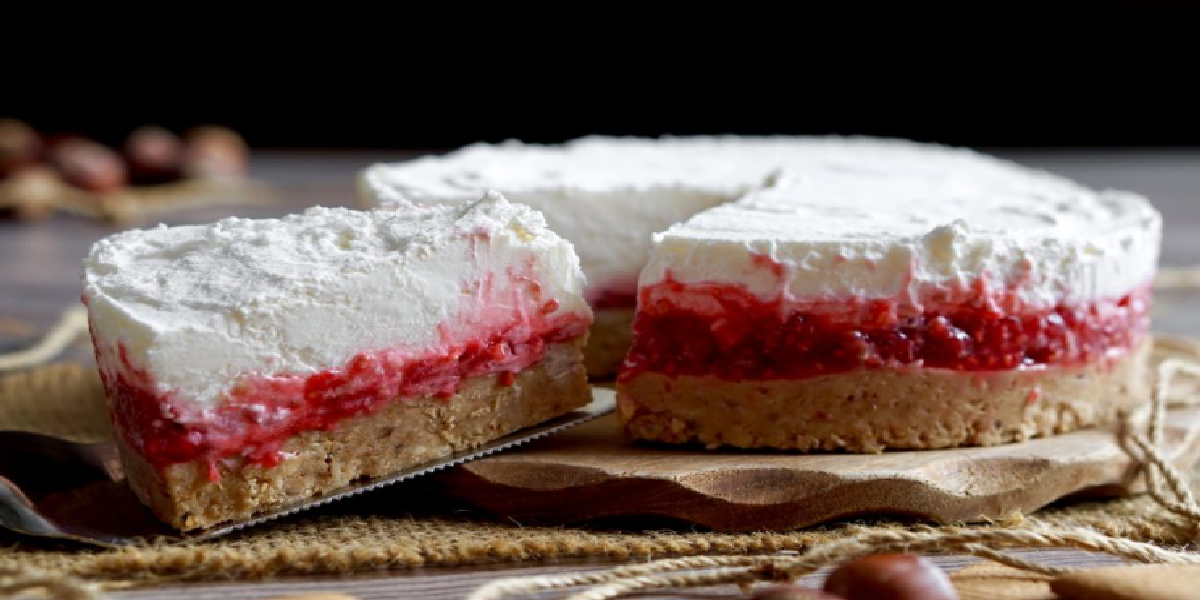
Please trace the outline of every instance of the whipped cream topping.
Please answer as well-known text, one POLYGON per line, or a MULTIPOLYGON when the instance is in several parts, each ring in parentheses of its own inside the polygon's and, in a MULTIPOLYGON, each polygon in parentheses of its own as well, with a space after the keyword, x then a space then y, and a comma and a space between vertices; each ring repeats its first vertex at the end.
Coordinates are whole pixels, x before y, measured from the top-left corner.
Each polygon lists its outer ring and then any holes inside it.
POLYGON ((571 244, 548 229, 542 216, 528 207, 511 204, 497 193, 459 206, 402 206, 395 210, 360 211, 320 207, 281 219, 254 220, 230 218, 211 225, 125 231, 96 243, 83 265, 84 299, 87 303, 102 371, 111 377, 129 366, 145 371, 163 393, 201 409, 216 408, 243 375, 306 374, 341 367, 358 353, 386 348, 425 352, 471 339, 474 315, 543 310, 545 306, 494 306, 495 298, 526 298, 522 285, 538 285, 541 297, 556 300, 553 311, 591 316, 581 294, 584 280, 571 244))
POLYGON ((1148 281, 1158 246, 1157 214, 1143 201, 1118 194, 1096 195, 1064 179, 963 149, 871 138, 738 137, 650 138, 587 137, 557 147, 521 144, 473 145, 449 154, 392 165, 374 165, 360 174, 360 198, 369 206, 406 201, 455 204, 476 198, 490 188, 544 212, 551 228, 576 244, 593 299, 604 292, 631 292, 653 246, 653 235, 694 215, 752 194, 739 204, 710 212, 664 238, 645 276, 654 281, 670 261, 681 260, 679 277, 716 279, 745 272, 746 253, 729 251, 748 244, 757 252, 808 265, 789 275, 795 295, 891 294, 905 287, 910 263, 919 279, 949 282, 987 271, 1004 281, 1016 276, 1026 260, 1035 264, 1037 277, 1052 278, 1051 272, 1074 272, 1033 293, 1043 299, 1072 294, 1086 296, 1130 289, 1130 280, 1148 281), (795 257, 768 239, 790 237, 795 241, 824 240, 795 246, 795 257), (830 261, 856 259, 862 270, 842 265, 830 282, 830 261), (698 254, 685 258, 692 245, 680 241, 695 236, 698 254), (1098 240, 1101 230, 1116 236, 1098 240), (875 240, 850 242, 857 236, 875 240), (1088 265, 1077 270, 1070 261, 1088 265))
POLYGON ((1061 178, 968 152, 888 152, 817 161, 784 169, 773 187, 750 193, 738 201, 706 211, 655 236, 655 248, 639 282, 645 287, 669 277, 682 283, 723 282, 739 284, 762 299, 780 297, 795 308, 840 298, 897 299, 915 307, 931 295, 945 299, 969 297, 972 286, 1002 290, 1026 308, 1044 308, 1062 302, 1118 298, 1149 282, 1155 273, 1161 233, 1161 217, 1142 196, 1120 192, 1095 192, 1061 178))
POLYGON ((860 156, 902 154, 908 156, 962 155, 965 151, 892 140, 854 138, 735 137, 659 138, 655 139, 588 137, 558 146, 530 145, 512 141, 496 145, 476 144, 443 156, 426 157, 394 165, 374 165, 359 174, 359 199, 368 207, 403 201, 455 204, 475 199, 486 190, 496 189, 515 202, 525 203, 544 213, 551 228, 574 243, 592 293, 633 292, 639 272, 646 262, 653 234, 704 210, 735 199, 770 184, 782 166, 837 161, 850 165, 860 156))
POLYGON ((470 146, 449 155, 369 168, 360 175, 360 197, 370 205, 404 201, 456 204, 491 187, 545 212, 550 227, 575 243, 593 292, 630 287, 650 256, 642 283, 660 280, 668 269, 681 281, 746 281, 757 295, 780 293, 779 277, 762 266, 763 256, 782 265, 787 295, 798 298, 918 296, 926 286, 966 286, 983 277, 995 285, 1017 285, 1020 299, 1036 306, 1063 300, 1119 296, 1151 280, 1160 242, 1160 217, 1144 199, 1131 194, 1092 191, 1063 178, 963 149, 871 138, 719 137, 645 139, 588 137, 556 147, 513 143, 470 146), (698 214, 654 241, 654 234, 698 214))

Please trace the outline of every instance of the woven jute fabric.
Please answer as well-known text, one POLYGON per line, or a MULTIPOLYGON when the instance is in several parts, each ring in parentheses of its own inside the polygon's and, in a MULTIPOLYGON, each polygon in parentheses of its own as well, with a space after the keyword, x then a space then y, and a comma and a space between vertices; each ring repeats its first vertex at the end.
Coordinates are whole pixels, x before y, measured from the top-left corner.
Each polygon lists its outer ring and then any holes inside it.
MULTIPOLYGON (((0 573, 24 569, 96 581, 149 583, 182 580, 251 579, 284 574, 342 574, 430 566, 579 559, 610 560, 643 560, 668 556, 771 553, 786 550, 802 551, 867 528, 880 531, 908 529, 914 525, 886 520, 836 524, 790 532, 725 534, 700 531, 685 527, 647 531, 612 526, 574 527, 532 527, 491 518, 476 512, 462 513, 446 508, 431 508, 409 488, 384 490, 372 495, 384 501, 351 502, 306 518, 296 518, 211 541, 99 549, 0 534, 0 573)), ((81 441, 100 440, 109 435, 101 386, 92 368, 71 364, 56 364, 0 377, 0 429, 20 429, 62 436, 81 441)), ((1039 526, 1083 527, 1108 535, 1171 546, 1187 544, 1195 534, 1190 528, 1144 518, 1159 509, 1146 497, 1062 505, 1038 512, 1039 526)), ((1159 351, 1167 353, 1196 353, 1195 347, 1159 343, 1159 351)), ((1031 526, 1019 517, 992 526, 1018 529, 1031 526)))

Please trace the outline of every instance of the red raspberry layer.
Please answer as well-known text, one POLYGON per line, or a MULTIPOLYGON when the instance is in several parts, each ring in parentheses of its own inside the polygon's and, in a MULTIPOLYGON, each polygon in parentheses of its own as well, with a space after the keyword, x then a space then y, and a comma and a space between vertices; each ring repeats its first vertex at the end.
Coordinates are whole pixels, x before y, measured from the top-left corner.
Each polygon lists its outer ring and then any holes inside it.
POLYGON ((596 309, 632 309, 636 307, 637 301, 637 294, 636 290, 620 291, 605 291, 594 294, 589 300, 589 304, 596 309))
POLYGON ((586 296, 589 305, 596 309, 634 309, 637 304, 638 287, 636 277, 631 278, 614 278, 596 285, 589 286, 586 296))
POLYGON ((984 371, 1078 365, 1121 355, 1140 341, 1149 327, 1150 286, 1143 286, 1120 298, 1059 305, 1042 309, 1022 308, 1014 290, 989 291, 981 284, 966 292, 965 302, 949 303, 934 298, 963 297, 963 289, 951 294, 932 292, 929 301, 907 305, 893 299, 846 298, 805 302, 803 311, 792 310, 796 300, 761 299, 738 285, 714 283, 682 284, 668 275, 664 281, 641 289, 635 327, 635 339, 619 377, 625 381, 644 371, 675 375, 707 375, 730 381, 746 379, 799 379, 865 368, 919 367, 968 371, 984 371))
POLYGON ((179 402, 174 394, 157 392, 151 375, 130 362, 123 345, 118 345, 122 368, 102 372, 117 430, 123 434, 127 442, 150 462, 159 467, 201 459, 211 462, 228 457, 244 457, 252 462, 272 467, 283 459, 280 450, 286 441, 300 432, 332 429, 345 418, 372 413, 399 399, 435 396, 445 398, 454 395, 466 378, 499 373, 501 384, 512 385, 512 375, 540 361, 548 344, 570 341, 585 333, 590 320, 580 315, 559 315, 534 331, 519 322, 440 352, 415 355, 392 349, 357 354, 343 367, 305 375, 287 374, 245 377, 217 409, 201 415, 189 414, 188 404, 179 402))

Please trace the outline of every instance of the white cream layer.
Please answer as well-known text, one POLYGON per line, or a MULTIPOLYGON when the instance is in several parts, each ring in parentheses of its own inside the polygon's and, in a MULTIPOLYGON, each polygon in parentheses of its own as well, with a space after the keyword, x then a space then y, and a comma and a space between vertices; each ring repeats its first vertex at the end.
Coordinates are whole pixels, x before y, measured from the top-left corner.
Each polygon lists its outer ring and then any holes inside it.
POLYGON ((1094 192, 1061 178, 966 152, 958 154, 862 157, 852 163, 836 161, 801 166, 784 172, 776 186, 749 194, 738 201, 709 210, 655 237, 655 248, 639 282, 645 287, 669 276, 683 283, 723 282, 741 285, 764 299, 779 297, 798 305, 848 298, 895 299, 916 306, 931 292, 967 291, 982 278, 989 289, 1014 291, 1020 306, 1038 309, 1072 301, 1118 298, 1151 281, 1155 272, 1161 236, 1161 217, 1143 197, 1123 192, 1094 192))
POLYGON ((652 235, 701 211, 728 202, 767 184, 783 164, 883 147, 916 147, 905 142, 834 138, 781 138, 717 137, 651 139, 587 137, 559 146, 526 145, 515 141, 497 145, 477 144, 440 157, 429 157, 392 165, 374 165, 360 173, 359 198, 368 207, 399 201, 457 204, 478 197, 484 190, 497 189, 514 201, 527 204, 544 213, 550 228, 574 243, 592 292, 632 291, 651 247, 652 235))
POLYGON ((544 298, 558 300, 557 311, 591 315, 581 295, 584 280, 571 245, 548 229, 541 215, 527 207, 511 204, 497 193, 460 206, 417 207, 369 212, 319 207, 281 219, 253 220, 230 218, 211 225, 126 231, 97 242, 83 266, 84 293, 104 370, 115 375, 121 368, 116 347, 122 343, 133 366, 145 370, 160 388, 201 409, 218 406, 222 396, 242 375, 305 374, 342 366, 358 352, 396 348, 425 352, 446 343, 438 327, 453 320, 465 329, 448 331, 452 338, 469 339, 472 315, 489 315, 507 308, 490 305, 510 287, 529 284, 509 277, 510 271, 536 280, 544 298), (490 299, 484 297, 478 284, 491 276, 496 288, 490 299))
POLYGON ((1034 305, 1070 298, 1117 297, 1152 278, 1159 248, 1160 217, 1144 199, 1130 194, 1090 191, 1063 178, 962 149, 870 138, 761 138, 729 137, 644 139, 588 137, 558 147, 519 144, 474 145, 450 154, 393 165, 375 165, 360 174, 360 196, 369 206, 404 200, 455 204, 493 187, 544 212, 551 228, 574 242, 592 290, 628 287, 651 258, 641 282, 658 281, 667 268, 684 281, 748 281, 755 293, 779 293, 779 281, 752 258, 757 252, 784 263, 787 294, 796 297, 822 298, 843 296, 894 297, 921 286, 967 284, 986 272, 993 284, 1021 282, 1021 297, 1034 305), (653 235, 698 213, 695 219, 652 242, 653 235))

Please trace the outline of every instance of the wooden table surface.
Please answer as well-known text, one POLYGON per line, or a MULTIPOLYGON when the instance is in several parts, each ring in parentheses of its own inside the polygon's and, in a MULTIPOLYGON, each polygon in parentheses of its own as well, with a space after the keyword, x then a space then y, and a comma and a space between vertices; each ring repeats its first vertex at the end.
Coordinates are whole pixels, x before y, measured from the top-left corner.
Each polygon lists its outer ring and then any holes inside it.
MULTIPOLYGON (((111 226, 72 216, 58 216, 48 221, 31 223, 0 221, 0 353, 24 347, 55 320, 62 310, 79 302, 79 262, 93 242, 117 230, 111 226)), ((996 152, 1023 163, 1064 174, 1091 186, 1133 190, 1147 195, 1166 216, 1162 262, 1163 266, 1189 266, 1200 262, 1200 149, 1179 150, 1053 150, 996 152)), ((185 596, 199 598, 261 598, 317 590, 340 590, 364 598, 461 598, 480 584, 498 577, 600 569, 608 564, 589 562, 548 565, 493 566, 469 568, 427 568, 404 572, 331 579, 287 579, 250 583, 208 583, 154 588, 122 593, 117 596, 147 600, 185 596)), ((263 217, 276 216, 314 205, 336 206, 353 204, 355 171, 369 163, 415 156, 414 152, 261 152, 255 155, 253 176, 273 185, 279 199, 271 205, 222 206, 191 209, 153 220, 174 224, 207 222, 226 216, 263 217)), ((1159 293, 1155 308, 1156 331, 1200 336, 1200 290, 1159 293)), ((1099 565, 1113 562, 1109 557, 1073 551, 1037 551, 1024 554, 1058 565, 1099 565)), ((676 598, 742 597, 731 587, 658 596, 676 598)), ((959 555, 935 558, 950 569, 971 560, 959 555)), ((81 343, 68 352, 71 359, 89 360, 87 346, 81 343)))

